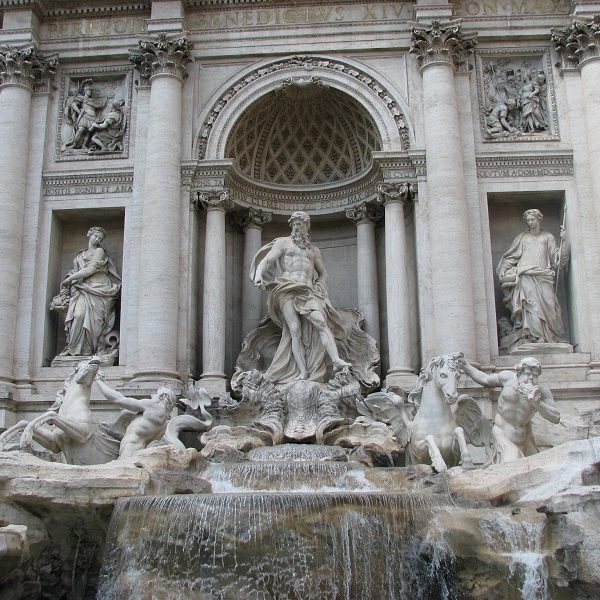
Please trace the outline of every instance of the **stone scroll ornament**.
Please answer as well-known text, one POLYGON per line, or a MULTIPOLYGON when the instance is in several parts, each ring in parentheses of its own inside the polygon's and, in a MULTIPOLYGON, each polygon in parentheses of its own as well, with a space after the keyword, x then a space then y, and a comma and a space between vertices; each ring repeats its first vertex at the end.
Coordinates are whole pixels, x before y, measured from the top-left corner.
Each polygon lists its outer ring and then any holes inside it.
POLYGON ((66 346, 60 357, 73 357, 98 355, 103 364, 114 364, 118 354, 119 335, 115 327, 116 315, 116 304, 121 288, 121 279, 112 260, 101 244, 107 233, 102 227, 92 227, 88 232, 88 247, 76 254, 72 268, 62 282, 59 293, 50 304, 50 309, 64 313, 66 338, 66 346))

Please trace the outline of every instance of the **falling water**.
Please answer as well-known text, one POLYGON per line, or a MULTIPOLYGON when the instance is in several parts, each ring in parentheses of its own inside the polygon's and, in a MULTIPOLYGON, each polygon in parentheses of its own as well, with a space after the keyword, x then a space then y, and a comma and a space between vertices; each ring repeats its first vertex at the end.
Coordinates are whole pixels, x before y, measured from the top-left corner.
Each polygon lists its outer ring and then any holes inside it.
POLYGON ((534 522, 513 518, 509 515, 500 511, 496 511, 481 519, 478 524, 490 549, 505 555, 510 558, 509 571, 510 578, 514 580, 518 586, 523 600, 549 600, 548 573, 544 555, 541 550, 543 540, 544 522, 534 522))
POLYGON ((281 491, 328 492, 341 491, 380 491, 365 478, 365 468, 355 463, 299 462, 283 463, 285 462, 261 463, 248 462, 242 463, 209 465, 201 477, 211 483, 213 493, 260 491, 270 492, 281 491))
POLYGON ((431 511, 440 502, 425 494, 364 493, 284 493, 208 494, 134 498, 119 500, 111 523, 105 560, 98 595, 103 600, 179 599, 226 600, 274 599, 367 600, 440 598, 440 586, 449 584, 427 576, 431 565, 420 557, 419 531, 427 524, 431 511))

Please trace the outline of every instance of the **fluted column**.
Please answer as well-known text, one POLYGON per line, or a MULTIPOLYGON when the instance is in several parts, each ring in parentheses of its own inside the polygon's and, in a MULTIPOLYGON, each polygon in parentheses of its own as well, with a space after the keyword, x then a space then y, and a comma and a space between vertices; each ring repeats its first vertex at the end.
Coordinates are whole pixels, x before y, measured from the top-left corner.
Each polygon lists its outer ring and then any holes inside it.
POLYGON ((197 208, 203 207, 207 212, 204 262, 202 348, 203 371, 201 376, 202 384, 210 393, 224 392, 226 387, 225 364, 226 295, 226 256, 225 223, 226 210, 233 208, 233 202, 230 198, 228 189, 214 191, 198 192, 197 208))
POLYGON ((600 228, 600 73, 600 14, 596 14, 591 20, 574 19, 570 27, 558 30, 553 30, 552 37, 564 66, 571 66, 579 68, 581 75, 582 103, 584 112, 588 149, 588 155, 592 184, 593 200, 596 222, 600 228))
POLYGON ((411 373, 411 352, 412 342, 410 332, 410 303, 406 257, 406 247, 404 205, 415 191, 413 185, 406 183, 389 184, 381 183, 378 189, 378 202, 385 206, 386 293, 389 360, 389 369, 386 378, 386 385, 402 384, 402 377, 411 373))
POLYGON ((381 209, 376 206, 367 203, 363 203, 357 206, 345 209, 346 217, 355 222, 357 239, 357 277, 358 307, 364 317, 364 330, 380 344, 379 305, 378 283, 375 238, 375 222, 381 218, 381 209))
POLYGON ((57 59, 47 60, 32 46, 21 48, 0 45, 0 289, 2 293, 0 304, 0 383, 12 383, 16 327, 24 211, 26 196, 26 182, 31 102, 34 85, 42 79, 53 75, 57 65, 57 59))
POLYGON ((271 221, 272 213, 251 207, 246 212, 235 214, 236 224, 244 231, 244 244, 242 284, 242 339, 254 328, 255 328, 262 317, 263 308, 262 303, 262 291, 254 285, 250 277, 250 271, 252 260, 262 246, 262 227, 271 221))
POLYGON ((466 53, 476 44, 474 38, 462 35, 460 21, 445 23, 434 21, 429 25, 417 24, 413 27, 411 52, 417 55, 423 78, 425 144, 426 148, 428 198, 430 203, 429 235, 431 242, 433 316, 435 334, 433 346, 436 355, 459 350, 469 356, 475 355, 475 328, 473 316, 473 286, 471 276, 468 217, 462 159, 462 150, 454 79, 455 67, 464 62, 466 53))
POLYGON ((138 310, 139 360, 134 377, 146 381, 156 381, 178 378, 176 359, 178 311, 180 286, 179 273, 180 245, 179 238, 181 213, 180 200, 182 85, 187 63, 191 61, 190 54, 192 45, 184 36, 170 37, 164 33, 153 38, 139 42, 139 52, 132 53, 130 59, 140 71, 142 78, 149 80, 151 86, 147 124, 145 179, 145 189, 142 212, 142 232, 140 248, 140 278, 138 310))

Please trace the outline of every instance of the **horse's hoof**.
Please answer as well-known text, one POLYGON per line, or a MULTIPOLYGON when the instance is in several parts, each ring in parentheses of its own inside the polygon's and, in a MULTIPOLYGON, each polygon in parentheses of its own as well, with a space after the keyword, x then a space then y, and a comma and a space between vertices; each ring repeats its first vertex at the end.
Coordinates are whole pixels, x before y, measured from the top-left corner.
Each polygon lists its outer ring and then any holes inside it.
POLYGON ((474 464, 471 458, 468 459, 463 459, 461 465, 463 469, 468 470, 474 469, 474 464))

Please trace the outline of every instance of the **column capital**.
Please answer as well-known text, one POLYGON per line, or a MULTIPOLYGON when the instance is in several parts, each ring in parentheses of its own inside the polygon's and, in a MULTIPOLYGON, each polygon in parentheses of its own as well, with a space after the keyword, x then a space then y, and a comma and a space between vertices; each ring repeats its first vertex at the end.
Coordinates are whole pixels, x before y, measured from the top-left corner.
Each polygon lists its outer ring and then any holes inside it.
POLYGON ((449 64, 457 68, 465 62, 467 57, 472 51, 477 42, 477 37, 476 33, 462 34, 462 20, 454 20, 445 23, 435 19, 429 24, 412 23, 412 33, 411 44, 409 52, 417 56, 421 69, 433 64, 449 64))
POLYGON ((51 58, 45 56, 33 45, 28 45, 21 47, 0 44, 0 86, 11 85, 17 85, 25 87, 33 91, 35 83, 41 83, 53 76, 58 65, 58 59, 56 56, 51 58))
POLYGON ((584 62, 600 58, 600 14, 595 14, 591 20, 578 19, 574 19, 568 28, 552 29, 551 38, 555 45, 557 52, 561 58, 563 68, 576 68, 581 66, 584 62))
POLYGON ((383 216, 381 208, 379 205, 365 202, 345 209, 345 216, 356 223, 357 225, 365 223, 375 223, 380 220, 383 216))
POLYGON ((404 203, 417 195, 417 184, 405 182, 403 183, 380 183, 378 186, 377 204, 384 205, 393 202, 399 202, 404 203))
POLYGON ((250 207, 246 210, 237 212, 232 215, 232 220, 240 229, 244 230, 248 228, 254 227, 259 229, 272 220, 272 212, 266 211, 259 208, 250 207))
POLYGON ((187 76, 186 67, 192 61, 191 54, 193 43, 184 35, 169 35, 162 32, 154 36, 138 41, 139 47, 130 51, 129 59, 140 72, 142 79, 147 81, 156 76, 163 75, 175 77, 181 80, 187 76))
POLYGON ((193 193, 192 192, 191 203, 194 209, 198 211, 202 209, 207 211, 216 210, 226 211, 232 209, 234 205, 233 201, 230 197, 229 189, 225 188, 220 190, 215 190, 197 191, 193 193))

